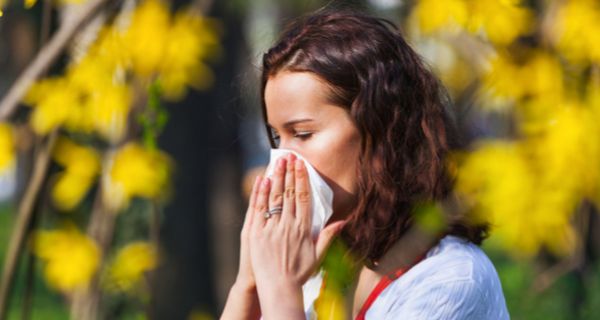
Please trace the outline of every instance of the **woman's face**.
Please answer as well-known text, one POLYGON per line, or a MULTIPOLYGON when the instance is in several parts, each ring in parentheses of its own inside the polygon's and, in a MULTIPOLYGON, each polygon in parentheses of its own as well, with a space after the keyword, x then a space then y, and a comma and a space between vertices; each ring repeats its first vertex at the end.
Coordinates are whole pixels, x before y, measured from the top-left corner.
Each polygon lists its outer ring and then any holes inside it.
POLYGON ((341 107, 331 104, 327 99, 328 88, 324 81, 312 73, 281 71, 268 79, 264 93, 268 123, 272 129, 279 148, 292 150, 302 155, 319 173, 333 190, 334 194, 332 221, 342 219, 348 215, 354 206, 357 192, 357 170, 360 147, 360 135, 348 112, 341 107))

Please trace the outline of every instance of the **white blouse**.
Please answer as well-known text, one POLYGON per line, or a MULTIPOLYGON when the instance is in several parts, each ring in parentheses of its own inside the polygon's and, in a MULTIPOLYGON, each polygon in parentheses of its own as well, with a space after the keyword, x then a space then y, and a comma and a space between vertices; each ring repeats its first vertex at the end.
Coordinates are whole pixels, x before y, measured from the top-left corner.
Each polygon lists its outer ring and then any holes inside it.
POLYGON ((391 283, 379 295, 368 310, 365 316, 365 320, 402 319, 475 319, 479 320, 494 319, 509 319, 509 315, 498 275, 492 263, 486 255, 479 247, 464 239, 454 236, 446 236, 434 247, 428 251, 426 258, 412 268, 402 276, 391 283))

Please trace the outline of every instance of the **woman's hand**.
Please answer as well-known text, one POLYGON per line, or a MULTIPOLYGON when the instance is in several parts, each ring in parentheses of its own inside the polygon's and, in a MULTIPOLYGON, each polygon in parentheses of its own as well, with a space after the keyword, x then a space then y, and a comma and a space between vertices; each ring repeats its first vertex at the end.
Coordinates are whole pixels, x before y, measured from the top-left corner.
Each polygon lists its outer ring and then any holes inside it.
POLYGON ((256 284, 250 259, 249 246, 249 237, 252 221, 260 212, 255 213, 256 206, 256 199, 258 195, 262 178, 258 175, 256 178, 250 194, 249 204, 240 236, 240 254, 238 274, 236 279, 235 286, 244 291, 252 292, 256 292, 256 284))
POLYGON ((343 226, 344 221, 335 222, 323 229, 315 243, 311 235, 311 195, 308 174, 302 161, 296 161, 294 154, 289 154, 286 160, 282 158, 277 161, 274 175, 272 181, 268 178, 262 179, 254 204, 254 217, 251 222, 249 250, 263 316, 281 319, 296 315, 304 319, 301 287, 316 270, 320 259, 333 238, 343 226), (280 207, 280 212, 265 220, 264 213, 280 207))
POLYGON ((252 221, 257 215, 254 211, 256 207, 256 202, 261 180, 259 175, 255 180, 250 196, 249 204, 240 236, 241 241, 240 248, 240 255, 238 275, 234 284, 230 290, 224 309, 220 318, 221 320, 238 319, 258 319, 260 316, 260 309, 256 287, 256 283, 251 264, 249 249, 249 237, 252 221))

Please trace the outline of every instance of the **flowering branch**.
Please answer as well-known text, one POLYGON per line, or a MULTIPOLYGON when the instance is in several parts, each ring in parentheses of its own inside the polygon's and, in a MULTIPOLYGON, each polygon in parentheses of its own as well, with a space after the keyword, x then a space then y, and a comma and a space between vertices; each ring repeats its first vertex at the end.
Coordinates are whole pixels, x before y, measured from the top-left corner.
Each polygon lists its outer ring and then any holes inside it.
POLYGON ((31 85, 51 64, 59 55, 75 34, 75 33, 92 20, 91 18, 110 0, 90 0, 82 5, 81 11, 71 19, 62 24, 57 32, 48 43, 42 48, 33 61, 18 78, 4 97, 0 103, 0 121, 5 121, 13 114, 17 107, 19 102, 24 96, 31 85))

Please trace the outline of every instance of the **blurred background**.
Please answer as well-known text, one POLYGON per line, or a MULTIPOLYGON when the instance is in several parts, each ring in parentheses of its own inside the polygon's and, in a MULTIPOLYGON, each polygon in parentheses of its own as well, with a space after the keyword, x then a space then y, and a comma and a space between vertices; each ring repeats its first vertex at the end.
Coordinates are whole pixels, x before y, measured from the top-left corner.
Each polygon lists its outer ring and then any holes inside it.
MULTIPOLYGON (((237 272, 239 237, 251 182, 268 161, 269 146, 261 122, 258 86, 261 57, 289 20, 320 8, 352 8, 392 20, 444 83, 454 104, 457 121, 469 147, 454 154, 456 189, 467 213, 490 222, 493 228, 483 247, 498 269, 512 319, 595 319, 600 312, 600 216, 600 3, 596 0, 373 0, 334 1, 300 0, 176 0, 0 0, 0 270, 0 319, 217 319, 237 272)), ((334 319, 344 319, 342 309, 334 319)))

